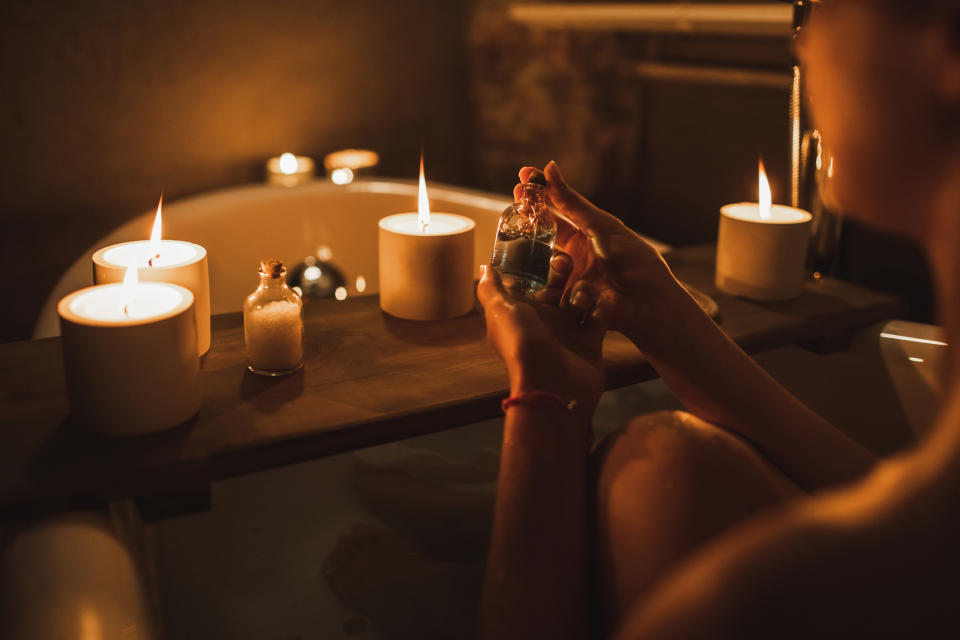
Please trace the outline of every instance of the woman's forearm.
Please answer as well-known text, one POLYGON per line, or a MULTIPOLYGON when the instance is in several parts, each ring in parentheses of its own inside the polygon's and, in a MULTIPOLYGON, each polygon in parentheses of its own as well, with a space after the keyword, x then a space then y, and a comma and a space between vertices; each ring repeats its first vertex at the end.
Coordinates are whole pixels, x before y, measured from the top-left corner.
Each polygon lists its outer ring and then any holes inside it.
POLYGON ((491 544, 485 578, 481 617, 481 638, 584 638, 586 624, 587 460, 588 449, 585 419, 577 415, 568 415, 558 408, 515 406, 509 410, 506 420, 491 544))
POLYGON ((658 326, 656 336, 638 328, 627 335, 644 353, 670 388, 690 411, 749 440, 786 473, 803 486, 812 490, 823 486, 854 479, 870 468, 876 460, 872 454, 817 415, 784 388, 733 342, 682 290, 669 305, 669 316, 643 322, 643 327, 658 326))

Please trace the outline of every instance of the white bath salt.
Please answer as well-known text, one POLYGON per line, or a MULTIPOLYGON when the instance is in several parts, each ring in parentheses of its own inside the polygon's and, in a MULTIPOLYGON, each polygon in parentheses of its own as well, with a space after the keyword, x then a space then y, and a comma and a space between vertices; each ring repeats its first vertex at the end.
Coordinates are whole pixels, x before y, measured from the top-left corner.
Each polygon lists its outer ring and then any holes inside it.
POLYGON ((247 353, 250 364, 256 369, 264 371, 285 371, 297 368, 303 359, 302 340, 302 323, 299 305, 294 302, 283 300, 269 302, 261 307, 250 310, 244 317, 244 334, 247 353))

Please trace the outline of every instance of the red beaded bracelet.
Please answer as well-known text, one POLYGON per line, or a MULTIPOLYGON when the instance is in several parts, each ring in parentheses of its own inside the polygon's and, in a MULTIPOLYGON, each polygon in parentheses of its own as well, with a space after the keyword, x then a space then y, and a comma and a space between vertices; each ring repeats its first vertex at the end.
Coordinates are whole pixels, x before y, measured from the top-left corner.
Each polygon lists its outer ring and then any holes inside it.
MULTIPOLYGON (((553 392, 541 390, 529 390, 504 398, 501 403, 501 409, 505 414, 510 407, 517 405, 535 406, 559 408, 568 415, 584 414, 575 398, 568 400, 553 392)), ((587 427, 588 445, 593 444, 594 436, 590 423, 590 419, 587 415, 587 427)))

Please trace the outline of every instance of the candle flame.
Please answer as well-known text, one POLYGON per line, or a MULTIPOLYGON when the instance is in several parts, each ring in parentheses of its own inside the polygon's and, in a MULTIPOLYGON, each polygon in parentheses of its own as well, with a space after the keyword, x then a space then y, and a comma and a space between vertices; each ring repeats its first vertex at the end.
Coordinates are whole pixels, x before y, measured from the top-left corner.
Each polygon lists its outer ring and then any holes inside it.
POLYGON ((298 169, 298 161, 295 155, 289 152, 281 153, 279 160, 279 168, 280 172, 286 175, 291 175, 296 173, 298 169))
POLYGON ((427 192, 424 171, 423 154, 421 151, 418 196, 418 220, 421 232, 425 232, 430 223, 430 217, 431 217, 427 192))
POLYGON ((153 259, 159 258, 162 235, 162 195, 161 195, 154 221, 148 246, 149 255, 147 261, 149 266, 152 266, 153 259))
POLYGON ((134 297, 135 290, 139 283, 138 276, 138 270, 136 265, 131 263, 127 266, 121 287, 121 291, 120 298, 122 305, 124 315, 128 315, 129 311, 129 307, 134 297))
POLYGON ((762 160, 760 160, 758 169, 759 181, 759 213, 761 219, 770 219, 772 215, 771 213, 772 207, 772 196, 770 187, 762 160))

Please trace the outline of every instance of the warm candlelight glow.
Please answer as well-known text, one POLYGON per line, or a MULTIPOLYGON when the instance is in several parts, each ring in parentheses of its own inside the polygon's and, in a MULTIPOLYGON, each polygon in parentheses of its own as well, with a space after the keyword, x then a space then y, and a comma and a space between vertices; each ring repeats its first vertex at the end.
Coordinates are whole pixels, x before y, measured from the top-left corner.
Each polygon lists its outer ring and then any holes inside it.
POLYGON ((159 257, 162 235, 162 195, 161 195, 154 221, 148 246, 149 255, 148 258, 148 265, 153 266, 152 261, 159 257))
POLYGON ((131 291, 133 287, 137 286, 139 284, 138 271, 135 265, 131 265, 126 268, 124 277, 122 283, 126 291, 131 291))
POLYGON ((424 173, 423 155, 421 152, 418 197, 418 220, 421 232, 425 232, 431 222, 431 217, 427 192, 424 173))
MULTIPOLYGON (((472 309, 475 287, 473 280, 474 264, 474 220, 466 216, 449 213, 431 213, 426 185, 423 154, 421 149, 418 197, 418 210, 385 216, 378 221, 378 249, 380 306, 383 311, 392 316, 409 320, 442 320, 464 315, 472 309)), ((357 291, 362 292, 367 282, 358 278, 357 291)), ((346 296, 348 291, 344 288, 343 292, 335 292, 335 297, 346 296)))
POLYGON ((759 175, 759 214, 761 219, 767 220, 771 219, 772 197, 770 186, 767 177, 762 160, 759 163, 758 173, 759 175))
POLYGON ((296 173, 298 169, 298 160, 294 154, 287 152, 286 153, 282 153, 279 159, 279 168, 280 172, 286 175, 291 175, 296 173))
POLYGON ((338 168, 331 171, 330 177, 332 183, 342 186, 351 183, 354 179, 354 172, 349 168, 338 168))
POLYGON ((138 277, 138 270, 135 264, 130 264, 126 269, 121 288, 120 298, 124 315, 129 315, 129 306, 133 300, 136 288, 139 282, 138 277))
POLYGON ((715 280, 716 287, 723 292, 756 300, 785 300, 799 297, 804 291, 805 267, 812 217, 810 213, 795 207, 773 204, 772 193, 762 159, 758 167, 758 202, 745 202, 725 205, 720 209, 715 280))

